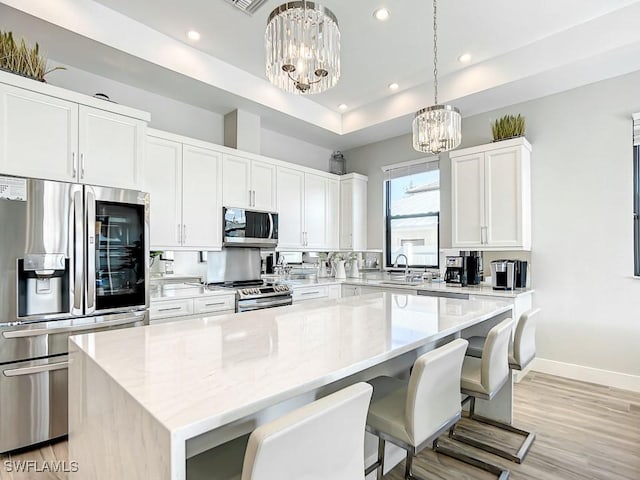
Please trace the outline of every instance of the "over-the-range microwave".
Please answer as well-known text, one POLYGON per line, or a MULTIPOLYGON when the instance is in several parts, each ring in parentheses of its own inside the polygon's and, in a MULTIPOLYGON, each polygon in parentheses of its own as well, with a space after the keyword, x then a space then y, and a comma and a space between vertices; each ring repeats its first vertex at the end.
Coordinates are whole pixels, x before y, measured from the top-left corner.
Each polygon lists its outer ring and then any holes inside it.
POLYGON ((278 241, 278 214, 273 212, 268 212, 229 207, 223 207, 223 246, 230 247, 245 247, 276 248, 278 241))

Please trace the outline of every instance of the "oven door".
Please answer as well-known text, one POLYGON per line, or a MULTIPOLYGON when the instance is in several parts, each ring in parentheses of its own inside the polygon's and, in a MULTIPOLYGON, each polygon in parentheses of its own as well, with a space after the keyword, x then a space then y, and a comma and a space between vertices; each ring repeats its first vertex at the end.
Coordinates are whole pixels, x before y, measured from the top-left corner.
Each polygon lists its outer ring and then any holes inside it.
POLYGON ((284 295, 282 296, 273 296, 260 298, 241 300, 237 301, 237 312, 243 312, 271 308, 290 305, 292 304, 292 295, 284 295))
POLYGON ((224 221, 223 230, 223 246, 252 247, 273 247, 277 246, 278 236, 278 214, 269 212, 263 212, 250 210, 246 210, 241 208, 225 208, 223 210, 223 217, 224 221))

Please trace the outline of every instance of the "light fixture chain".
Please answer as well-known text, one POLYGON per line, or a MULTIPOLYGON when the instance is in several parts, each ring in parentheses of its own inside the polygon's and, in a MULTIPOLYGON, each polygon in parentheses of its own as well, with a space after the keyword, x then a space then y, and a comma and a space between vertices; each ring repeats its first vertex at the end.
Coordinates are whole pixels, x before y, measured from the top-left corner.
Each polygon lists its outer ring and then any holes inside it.
POLYGON ((434 64, 434 101, 435 105, 438 105, 438 73, 437 62, 438 58, 437 41, 437 0, 433 0, 433 42, 434 64))

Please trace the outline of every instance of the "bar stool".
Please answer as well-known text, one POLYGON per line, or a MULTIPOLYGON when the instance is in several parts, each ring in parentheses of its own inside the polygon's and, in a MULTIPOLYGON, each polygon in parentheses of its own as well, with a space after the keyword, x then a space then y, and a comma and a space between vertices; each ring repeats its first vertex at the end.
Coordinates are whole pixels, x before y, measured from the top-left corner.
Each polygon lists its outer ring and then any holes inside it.
MULTIPOLYGON (((273 480, 303 478, 307 480, 364 480, 364 441, 366 416, 372 393, 372 387, 366 383, 361 382, 306 405, 254 430, 249 437, 244 456, 241 476, 231 477, 243 480, 273 480)), ((188 464, 187 480, 218 478, 215 465, 227 459, 220 459, 221 455, 211 454, 188 464)))
POLYGON ((461 417, 460 390, 460 375, 465 351, 469 343, 461 338, 420 356, 415 363, 408 383, 392 377, 377 377, 370 382, 374 387, 374 394, 367 419, 367 430, 379 438, 377 461, 365 470, 367 475, 376 469, 378 479, 382 479, 384 471, 384 461, 385 445, 387 441, 406 450, 405 479, 419 479, 414 474, 412 468, 414 456, 429 445, 436 451, 492 473, 502 480, 506 480, 510 476, 508 471, 496 466, 440 446, 438 442, 438 437, 454 426, 461 417))
MULTIPOLYGON (((516 428, 511 425, 483 417, 475 414, 475 402, 476 398, 491 400, 510 379, 509 371, 510 365, 527 359, 528 364, 535 355, 535 342, 532 349, 528 341, 523 341, 523 336, 527 338, 531 333, 533 323, 529 322, 532 315, 523 316, 519 323, 513 349, 514 354, 513 363, 509 358, 509 346, 513 321, 509 319, 502 322, 490 330, 488 336, 483 340, 480 358, 467 355, 464 360, 461 378, 461 392, 466 395, 463 405, 469 401, 469 418, 525 437, 516 454, 484 443, 456 432, 455 427, 450 430, 450 438, 518 463, 522 463, 530 448, 535 438, 535 434, 516 428)), ((475 340, 477 346, 481 340, 475 340)))

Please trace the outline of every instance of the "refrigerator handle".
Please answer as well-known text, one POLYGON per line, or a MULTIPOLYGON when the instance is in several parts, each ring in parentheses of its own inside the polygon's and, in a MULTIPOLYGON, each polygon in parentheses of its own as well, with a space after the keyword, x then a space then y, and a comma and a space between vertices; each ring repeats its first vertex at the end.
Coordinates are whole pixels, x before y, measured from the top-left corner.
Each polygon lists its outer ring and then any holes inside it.
POLYGON ((73 305, 74 313, 82 313, 83 282, 84 260, 83 256, 84 246, 84 229, 83 206, 82 191, 79 190, 74 193, 74 281, 74 301, 73 305))
POLYGON ((87 274, 86 281, 86 314, 90 314, 95 312, 96 287, 96 270, 95 266, 96 244, 99 240, 96 237, 96 201, 95 194, 90 187, 86 187, 86 226, 87 230, 86 237, 87 261, 86 270, 87 274))

